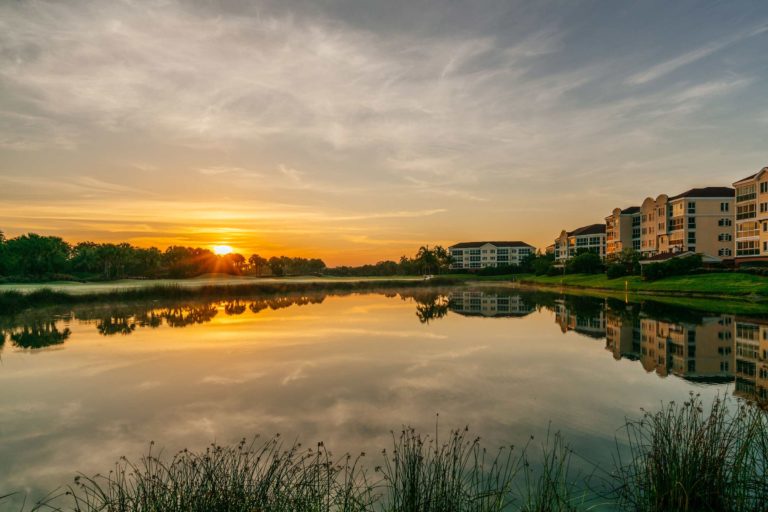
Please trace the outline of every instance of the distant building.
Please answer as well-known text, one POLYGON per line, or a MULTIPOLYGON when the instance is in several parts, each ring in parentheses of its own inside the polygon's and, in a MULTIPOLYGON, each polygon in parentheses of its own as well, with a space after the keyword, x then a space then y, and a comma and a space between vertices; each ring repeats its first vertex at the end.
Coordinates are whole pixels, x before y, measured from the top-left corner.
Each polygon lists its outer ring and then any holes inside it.
POLYGON ((646 259, 665 254, 675 254, 690 251, 718 261, 733 256, 733 244, 734 189, 727 187, 704 187, 695 188, 671 197, 663 194, 654 199, 649 197, 645 200, 640 208, 640 252, 646 259))
POLYGON ((481 242, 464 242, 453 245, 448 248, 450 254, 452 258, 451 269, 479 269, 489 267, 499 267, 511 265, 519 265, 524 258, 535 253, 535 246, 519 241, 483 241, 481 242))
POLYGON ((735 191, 735 204, 734 255, 738 264, 756 261, 768 261, 768 166, 758 172, 734 183, 735 191))
POLYGON ((620 254, 624 249, 629 248, 639 252, 641 240, 641 215, 639 206, 635 206, 624 209, 615 208, 610 216, 606 217, 606 258, 610 259, 616 255, 620 254))
POLYGON ((590 251, 596 253, 603 259, 606 254, 606 224, 592 224, 592 225, 581 227, 572 231, 562 231, 559 237, 555 240, 554 247, 554 252, 556 261, 561 262, 567 261, 579 253, 585 251, 590 251))

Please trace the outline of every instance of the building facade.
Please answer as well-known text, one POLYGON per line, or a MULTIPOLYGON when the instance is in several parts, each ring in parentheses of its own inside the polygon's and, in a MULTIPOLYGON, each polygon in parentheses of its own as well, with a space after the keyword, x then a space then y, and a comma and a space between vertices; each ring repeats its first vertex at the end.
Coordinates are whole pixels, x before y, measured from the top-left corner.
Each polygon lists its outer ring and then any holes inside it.
POLYGON ((733 233, 734 189, 727 187, 707 187, 692 189, 669 199, 668 208, 668 243, 670 252, 681 252, 688 251, 718 258, 731 258, 733 254, 733 233))
POLYGON ((648 197, 640 208, 640 245, 639 252, 646 258, 652 258, 659 255, 687 252, 698 253, 713 259, 728 259, 734 256, 734 189, 727 187, 706 187, 692 189, 672 197, 662 194, 655 199, 648 197))
POLYGON ((606 254, 606 224, 594 224, 569 231, 562 231, 559 237, 555 240, 554 247, 555 260, 561 263, 567 261, 581 252, 590 251, 598 254, 601 258, 605 258, 606 254))
POLYGON ((640 250, 641 218, 640 207, 636 206, 623 209, 618 208, 614 209, 611 215, 606 218, 606 258, 610 259, 621 253, 624 249, 629 248, 639 252, 640 250))
POLYGON ((452 258, 450 269, 466 269, 475 270, 490 267, 500 267, 521 264, 526 257, 535 254, 536 250, 532 245, 519 241, 484 241, 482 242, 464 242, 453 245, 448 248, 450 254, 452 258))
POLYGON ((768 166, 758 172, 734 183, 735 190, 734 245, 734 254, 737 264, 758 261, 768 261, 768 166))

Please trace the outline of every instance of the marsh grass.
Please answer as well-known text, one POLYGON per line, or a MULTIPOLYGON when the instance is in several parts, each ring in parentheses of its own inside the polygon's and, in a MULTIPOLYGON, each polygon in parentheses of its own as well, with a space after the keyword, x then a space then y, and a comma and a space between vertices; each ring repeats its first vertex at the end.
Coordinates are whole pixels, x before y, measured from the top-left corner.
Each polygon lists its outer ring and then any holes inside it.
POLYGON ((381 452, 382 462, 372 472, 363 455, 335 458, 321 443, 309 450, 296 443, 285 446, 279 437, 228 447, 214 445, 202 452, 181 451, 169 458, 151 451, 136 464, 123 457, 107 475, 78 477, 73 486, 36 504, 31 511, 106 512, 267 512, 485 512, 508 511, 535 512, 568 512, 580 510, 615 510, 645 512, 768 511, 768 422, 764 411, 747 403, 718 398, 706 409, 698 394, 683 403, 670 403, 635 420, 626 421, 626 449, 618 443, 614 464, 585 475, 572 472, 573 452, 559 433, 549 434, 536 450, 532 439, 520 449, 510 446, 489 452, 466 428, 440 440, 437 428, 433 437, 407 428, 392 436, 392 448, 381 452), (590 480, 598 472, 609 489, 592 489, 590 480))
MULTIPOLYGON (((523 471, 533 474, 525 449, 519 450, 509 446, 490 452, 467 429, 451 432, 445 441, 406 428, 393 437, 393 449, 382 451, 382 464, 369 473, 363 463, 364 454, 335 458, 321 443, 309 450, 295 443, 285 448, 279 436, 259 443, 242 441, 234 447, 212 446, 200 453, 183 450, 169 458, 153 452, 154 446, 136 464, 123 457, 108 474, 89 477, 80 475, 69 489, 51 495, 30 509, 36 512, 46 510, 81 512, 267 512, 435 512, 564 511, 562 485, 554 482, 542 486, 544 480, 567 475, 569 459, 559 452, 551 454, 545 448, 543 454, 550 461, 557 461, 558 471, 543 470, 547 478, 518 481, 523 471)), ((554 446, 556 450, 568 450, 563 442, 554 446)))
POLYGON ((734 405, 728 398, 716 398, 707 410, 699 396, 691 394, 689 400, 682 403, 671 402, 655 412, 647 412, 638 420, 628 421, 625 427, 629 449, 629 459, 617 459, 614 486, 618 503, 626 510, 644 511, 755 511, 768 509, 768 484, 765 480, 768 451, 768 423, 764 412, 757 407, 741 402, 734 405))

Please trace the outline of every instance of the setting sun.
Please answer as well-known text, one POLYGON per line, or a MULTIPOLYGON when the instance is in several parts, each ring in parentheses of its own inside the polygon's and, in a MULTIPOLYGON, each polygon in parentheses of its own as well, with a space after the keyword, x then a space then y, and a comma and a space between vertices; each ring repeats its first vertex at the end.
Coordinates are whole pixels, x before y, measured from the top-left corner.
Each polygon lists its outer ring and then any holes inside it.
POLYGON ((214 246, 213 247, 213 252, 217 255, 226 255, 232 253, 233 251, 232 247, 228 245, 216 245, 214 246))

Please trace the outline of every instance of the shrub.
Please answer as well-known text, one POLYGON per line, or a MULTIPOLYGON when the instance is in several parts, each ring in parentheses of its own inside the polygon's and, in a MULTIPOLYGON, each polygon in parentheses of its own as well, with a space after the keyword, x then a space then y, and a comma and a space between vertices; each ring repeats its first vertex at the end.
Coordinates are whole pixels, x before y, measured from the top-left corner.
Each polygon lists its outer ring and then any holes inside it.
POLYGON ((606 270, 606 274, 608 279, 614 279, 622 277, 628 275, 627 269, 624 265, 617 263, 612 263, 607 266, 606 270))
POLYGON ((690 274, 700 270, 702 266, 702 259, 701 255, 693 255, 684 257, 673 258, 663 262, 647 264, 643 269, 643 275, 646 280, 655 280, 673 276, 690 274))
POLYGON ((599 255, 593 252, 586 252, 577 255, 568 261, 566 265, 566 273, 587 274, 595 274, 603 271, 603 264, 599 255))

